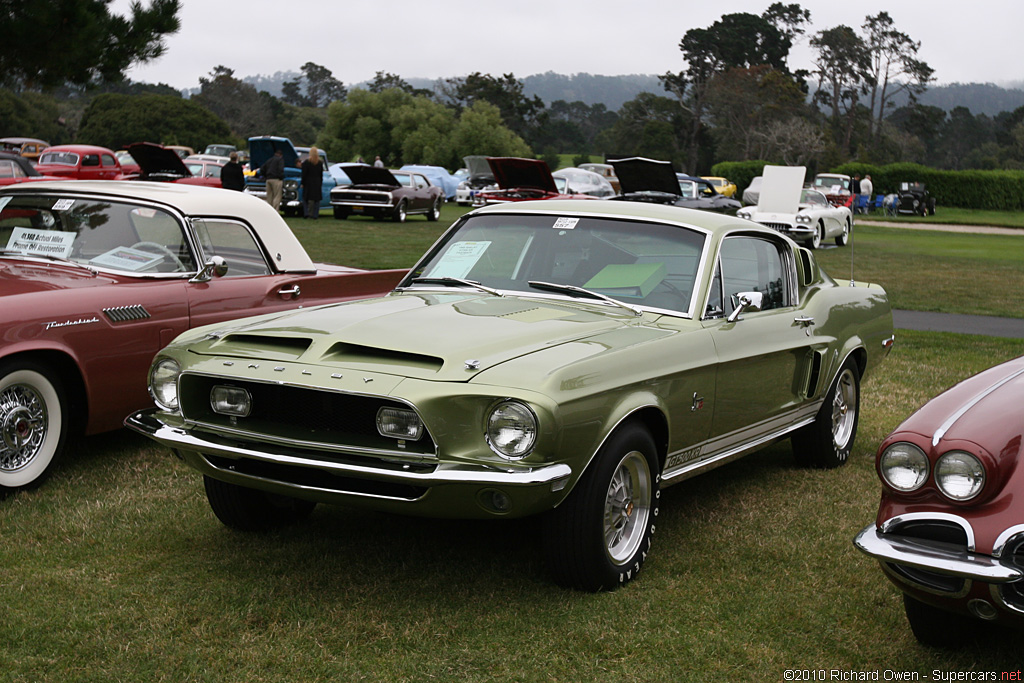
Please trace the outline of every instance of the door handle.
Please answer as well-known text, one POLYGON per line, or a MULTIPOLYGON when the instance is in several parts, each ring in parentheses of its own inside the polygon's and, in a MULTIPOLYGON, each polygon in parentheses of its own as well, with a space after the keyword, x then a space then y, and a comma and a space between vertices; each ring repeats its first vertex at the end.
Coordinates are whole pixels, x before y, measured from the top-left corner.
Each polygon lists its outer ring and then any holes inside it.
POLYGON ((806 328, 815 325, 815 321, 813 317, 802 316, 795 318, 794 322, 801 327, 806 328))
POLYGON ((297 299, 301 294, 301 288, 297 284, 288 289, 284 288, 278 290, 278 294, 283 298, 288 299, 286 298, 297 299))

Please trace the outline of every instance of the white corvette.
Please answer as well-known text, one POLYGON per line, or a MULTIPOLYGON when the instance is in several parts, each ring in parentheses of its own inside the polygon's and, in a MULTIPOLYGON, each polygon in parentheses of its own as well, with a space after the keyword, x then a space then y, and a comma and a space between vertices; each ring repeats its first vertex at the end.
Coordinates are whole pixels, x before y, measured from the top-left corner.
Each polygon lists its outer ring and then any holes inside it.
POLYGON ((846 206, 836 207, 831 205, 822 192, 812 189, 802 189, 805 168, 799 167, 765 166, 760 197, 757 205, 745 207, 737 213, 738 217, 754 221, 783 233, 813 249, 819 248, 824 241, 834 238, 836 246, 845 246, 853 226, 852 211, 846 206))

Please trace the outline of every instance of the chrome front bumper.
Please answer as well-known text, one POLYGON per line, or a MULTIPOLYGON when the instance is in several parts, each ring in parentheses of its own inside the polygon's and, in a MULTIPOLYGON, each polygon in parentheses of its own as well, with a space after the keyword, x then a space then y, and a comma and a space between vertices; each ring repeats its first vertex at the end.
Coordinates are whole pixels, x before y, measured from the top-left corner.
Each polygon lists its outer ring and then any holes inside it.
POLYGON ((325 503, 360 504, 378 509, 428 516, 463 518, 483 518, 497 516, 526 516, 552 508, 564 498, 572 469, 562 463, 530 468, 523 467, 507 468, 451 463, 438 463, 425 467, 412 465, 383 467, 311 457, 306 451, 291 454, 259 449, 259 444, 249 444, 163 421, 158 410, 151 409, 133 413, 125 421, 125 426, 150 438, 171 449, 192 467, 209 476, 238 485, 325 503), (318 475, 324 480, 391 486, 422 493, 412 496, 394 495, 357 485, 350 488, 321 485, 316 482, 318 475), (496 493, 509 501, 509 509, 495 509, 492 504, 496 493), (275 477, 269 471, 301 474, 291 479, 275 477), (255 463, 255 468, 244 467, 245 463, 255 463))
POLYGON ((948 545, 879 532, 875 525, 871 524, 865 528, 854 538, 853 543, 858 550, 883 563, 891 563, 992 584, 1000 584, 1014 582, 1024 578, 1024 572, 993 557, 954 548, 948 545))

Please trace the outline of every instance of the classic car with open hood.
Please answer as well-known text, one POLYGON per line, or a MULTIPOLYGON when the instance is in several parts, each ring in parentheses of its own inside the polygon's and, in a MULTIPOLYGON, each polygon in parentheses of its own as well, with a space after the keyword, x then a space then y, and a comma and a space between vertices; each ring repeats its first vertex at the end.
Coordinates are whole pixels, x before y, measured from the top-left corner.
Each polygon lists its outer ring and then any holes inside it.
POLYGON ((487 157, 483 155, 471 155, 463 158, 469 176, 461 181, 456 189, 455 200, 460 205, 470 205, 476 192, 489 188, 497 183, 487 161, 487 157))
POLYGON ((802 189, 805 167, 764 166, 761 188, 757 204, 742 208, 737 216, 765 225, 815 249, 819 248, 827 239, 834 239, 836 246, 846 245, 853 228, 853 214, 849 207, 832 205, 819 190, 802 189))
POLYGON ((670 162, 653 160, 640 157, 611 160, 621 187, 621 195, 612 199, 619 201, 654 203, 715 212, 734 214, 741 206, 740 202, 718 193, 708 181, 675 173, 670 162))
POLYGON ((155 143, 142 142, 130 144, 126 149, 138 165, 140 170, 137 179, 158 182, 173 182, 210 187, 221 187, 221 182, 218 165, 216 174, 202 172, 202 163, 199 167, 200 173, 196 174, 175 151, 155 143))
MULTIPOLYGON (((257 136, 248 139, 248 148, 250 159, 250 167, 255 172, 251 175, 246 175, 246 192, 262 198, 266 196, 266 179, 257 171, 265 162, 275 155, 278 150, 282 152, 285 170, 282 192, 281 211, 286 216, 299 216, 303 215, 304 196, 301 184, 301 161, 308 157, 309 149, 294 146, 290 139, 276 136, 257 136)), ((330 208, 330 190, 338 183, 329 170, 330 163, 325 153, 321 149, 320 156, 324 164, 320 209, 330 208)))
POLYGON ((845 463, 857 432, 861 380, 875 370, 893 342, 892 315, 884 289, 861 282, 838 284, 818 268, 812 254, 778 233, 735 218, 665 206, 601 201, 545 201, 502 204, 476 210, 457 220, 391 294, 381 298, 240 320, 186 332, 155 357, 149 386, 158 407, 131 415, 128 426, 166 445, 202 474, 210 506, 222 523, 249 530, 304 518, 318 502, 361 506, 415 516, 495 519, 541 515, 550 569, 559 583, 588 590, 614 589, 634 578, 650 552, 660 489, 728 462, 776 440, 791 437, 798 462, 829 468, 845 463))
POLYGON ((903 592, 905 613, 914 635, 925 644, 950 647, 966 644, 983 622, 1002 627, 1024 628, 1024 470, 1021 466, 1024 425, 1020 407, 1024 402, 1024 357, 995 366, 966 380, 929 401, 888 436, 877 449, 876 468, 883 485, 877 519, 858 534, 854 545, 878 561, 885 575, 903 592))
POLYGON ((564 180, 561 189, 546 162, 536 159, 509 157, 488 157, 487 161, 491 168, 498 187, 479 191, 474 194, 472 205, 477 206, 524 201, 562 199, 598 199, 596 197, 581 193, 574 193, 564 180))
POLYGON ((126 415, 149 404, 145 378, 154 354, 188 328, 254 314, 381 294, 391 290, 404 271, 371 272, 312 262, 283 220, 266 203, 241 193, 178 184, 137 181, 54 181, 17 185, 0 190, 0 298, 4 323, 0 332, 0 490, 39 484, 71 435, 119 429, 126 415))
POLYGON ((335 218, 346 219, 350 216, 367 215, 379 220, 387 219, 403 223, 409 215, 424 215, 428 221, 438 221, 445 196, 441 187, 432 184, 424 174, 410 171, 400 171, 366 165, 353 165, 345 168, 345 172, 351 181, 350 185, 337 186, 330 191, 330 200, 335 218))

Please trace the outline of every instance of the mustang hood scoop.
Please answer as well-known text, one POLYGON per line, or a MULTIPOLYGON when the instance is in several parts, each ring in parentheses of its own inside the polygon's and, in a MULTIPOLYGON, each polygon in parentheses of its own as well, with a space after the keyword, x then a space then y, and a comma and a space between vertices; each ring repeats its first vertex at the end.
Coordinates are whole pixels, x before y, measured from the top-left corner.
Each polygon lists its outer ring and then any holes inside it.
POLYGON ((602 310, 574 304, 453 292, 391 295, 383 298, 320 307, 278 316, 229 333, 220 339, 207 337, 189 346, 192 353, 281 361, 293 360, 304 364, 440 380, 467 381, 475 374, 466 369, 466 360, 477 360, 481 371, 523 355, 622 328, 635 318, 616 309, 602 310))

